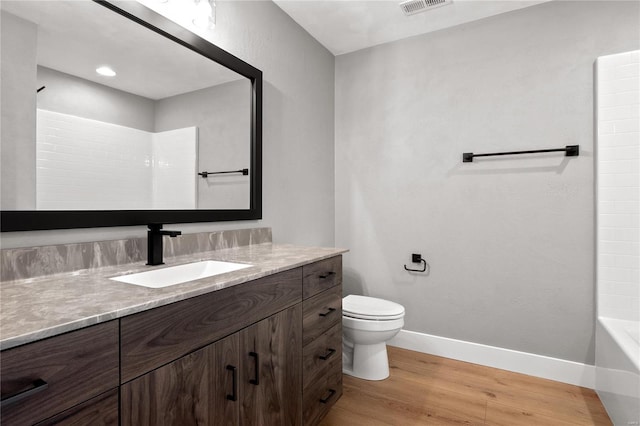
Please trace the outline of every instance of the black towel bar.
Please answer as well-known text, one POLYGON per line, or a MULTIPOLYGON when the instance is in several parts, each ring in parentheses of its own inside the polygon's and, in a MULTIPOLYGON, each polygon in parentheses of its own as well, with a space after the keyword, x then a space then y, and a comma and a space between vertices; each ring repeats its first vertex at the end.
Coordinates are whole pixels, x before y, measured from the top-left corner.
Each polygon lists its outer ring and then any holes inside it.
POLYGON ((523 151, 515 151, 507 152, 489 153, 481 154, 467 153, 463 153, 463 162, 473 162, 473 157, 499 156, 506 155, 510 155, 529 154, 536 153, 559 152, 565 152, 565 156, 579 156, 579 145, 569 145, 564 148, 552 149, 531 150, 523 151))
POLYGON ((207 178, 210 175, 229 174, 240 173, 243 175, 248 175, 250 170, 246 168, 244 169, 229 171, 208 172, 206 171, 197 173, 203 178, 207 178))

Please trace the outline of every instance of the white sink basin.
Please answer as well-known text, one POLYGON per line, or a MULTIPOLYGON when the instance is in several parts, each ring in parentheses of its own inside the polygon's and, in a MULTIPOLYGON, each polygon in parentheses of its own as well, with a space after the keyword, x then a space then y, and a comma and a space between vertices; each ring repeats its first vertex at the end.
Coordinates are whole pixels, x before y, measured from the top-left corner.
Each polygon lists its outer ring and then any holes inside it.
POLYGON ((161 288, 217 275, 250 267, 254 265, 209 260, 148 271, 144 272, 125 275, 109 278, 112 280, 152 288, 161 288))

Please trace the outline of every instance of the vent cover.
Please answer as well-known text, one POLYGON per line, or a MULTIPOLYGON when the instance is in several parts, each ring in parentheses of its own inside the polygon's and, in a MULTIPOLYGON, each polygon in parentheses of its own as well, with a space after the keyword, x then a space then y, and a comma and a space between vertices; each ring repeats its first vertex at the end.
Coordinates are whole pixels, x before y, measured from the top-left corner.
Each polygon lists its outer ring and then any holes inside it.
POLYGON ((405 15, 409 16, 418 13, 442 6, 452 3, 452 0, 407 0, 399 4, 405 15))

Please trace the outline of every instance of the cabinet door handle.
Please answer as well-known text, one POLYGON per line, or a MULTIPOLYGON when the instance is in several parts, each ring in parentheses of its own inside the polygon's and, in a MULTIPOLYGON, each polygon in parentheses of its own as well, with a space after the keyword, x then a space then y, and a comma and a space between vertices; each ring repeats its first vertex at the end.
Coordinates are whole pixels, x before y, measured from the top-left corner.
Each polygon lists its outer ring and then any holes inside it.
POLYGON ((336 353, 336 350, 331 348, 328 348, 326 353, 324 355, 320 355, 319 358, 322 360, 326 360, 336 353))
POLYGON ((232 372, 232 394, 226 396, 227 400, 236 401, 237 401, 237 369, 236 367, 231 365, 227 365, 225 369, 232 372))
POLYGON ((329 309, 325 312, 319 313, 319 316, 324 317, 328 316, 328 315, 337 310, 334 308, 327 308, 329 309))
POLYGON ((48 388, 48 383, 42 379, 36 379, 31 385, 28 389, 24 390, 13 395, 8 396, 2 399, 0 403, 0 408, 4 408, 4 407, 29 397, 45 390, 48 388))
POLYGON ((255 385, 259 385, 259 375, 260 377, 259 370, 259 364, 260 366, 259 360, 259 356, 257 352, 249 352, 249 356, 253 357, 254 358, 255 368, 255 374, 254 379, 250 379, 250 383, 255 385))
POLYGON ((324 279, 328 278, 336 273, 332 271, 330 271, 320 275, 319 276, 320 279, 324 279))
POLYGON ((326 397, 319 400, 321 403, 325 404, 336 394, 336 390, 332 389, 329 389, 329 395, 326 397))

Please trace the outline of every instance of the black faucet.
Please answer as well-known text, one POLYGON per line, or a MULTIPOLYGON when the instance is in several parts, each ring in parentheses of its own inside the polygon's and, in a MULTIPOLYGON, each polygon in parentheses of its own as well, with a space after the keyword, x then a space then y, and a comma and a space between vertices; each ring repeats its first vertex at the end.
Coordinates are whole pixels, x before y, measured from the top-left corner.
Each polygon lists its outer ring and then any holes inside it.
POLYGON ((163 236, 167 235, 171 237, 175 237, 181 235, 181 231, 176 231, 162 230, 163 224, 148 224, 148 260, 147 265, 159 265, 164 264, 163 259, 163 236))

